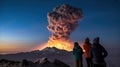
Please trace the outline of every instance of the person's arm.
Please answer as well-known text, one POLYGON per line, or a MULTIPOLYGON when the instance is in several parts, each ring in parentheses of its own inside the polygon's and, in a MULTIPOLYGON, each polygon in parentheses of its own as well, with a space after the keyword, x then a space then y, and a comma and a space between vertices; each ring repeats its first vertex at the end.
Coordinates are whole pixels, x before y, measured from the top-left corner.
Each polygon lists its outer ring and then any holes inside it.
POLYGON ((91 48, 89 53, 91 58, 93 58, 92 48, 91 48))
POLYGON ((107 57, 108 55, 108 53, 102 45, 102 47, 103 57, 107 57))
POLYGON ((82 55, 84 53, 82 48, 81 51, 82 55))
POLYGON ((83 52, 85 52, 86 51, 85 46, 84 44, 83 46, 83 52))
POLYGON ((103 57, 107 57, 108 56, 108 52, 106 51, 104 47, 103 48, 103 54, 104 52, 103 57))

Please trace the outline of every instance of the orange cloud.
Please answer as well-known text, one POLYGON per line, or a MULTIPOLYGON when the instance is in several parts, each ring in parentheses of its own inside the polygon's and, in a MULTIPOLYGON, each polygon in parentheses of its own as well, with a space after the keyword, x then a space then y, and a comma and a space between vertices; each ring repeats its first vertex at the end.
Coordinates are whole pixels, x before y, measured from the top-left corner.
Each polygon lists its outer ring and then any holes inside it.
POLYGON ((0 54, 13 53, 21 52, 28 51, 32 50, 32 47, 27 43, 19 43, 15 42, 17 43, 9 42, 0 42, 0 54))

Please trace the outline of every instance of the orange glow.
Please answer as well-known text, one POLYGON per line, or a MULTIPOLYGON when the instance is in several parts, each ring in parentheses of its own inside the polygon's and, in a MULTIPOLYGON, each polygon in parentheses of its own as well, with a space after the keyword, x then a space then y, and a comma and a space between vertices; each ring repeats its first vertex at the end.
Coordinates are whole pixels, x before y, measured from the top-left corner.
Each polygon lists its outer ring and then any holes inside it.
MULTIPOLYGON (((73 43, 75 42, 61 40, 49 40, 48 43, 44 43, 42 44, 38 47, 36 49, 42 50, 47 47, 55 47, 59 49, 68 51, 72 51, 74 46, 73 43)), ((79 44, 83 50, 84 51, 82 44, 83 43, 79 43, 79 44)))
POLYGON ((37 49, 42 50, 47 47, 55 47, 62 50, 72 51, 73 47, 72 43, 73 45, 73 43, 69 41, 56 40, 52 41, 48 41, 48 43, 44 43, 40 45, 37 49))
POLYGON ((37 50, 35 49, 42 50, 48 46, 47 43, 44 43, 42 44, 36 48, 34 49, 37 50))
POLYGON ((27 45, 29 44, 26 43, 21 43, 17 42, 19 43, 15 42, 1 42, 0 40, 0 54, 4 54, 15 53, 22 52, 31 51, 33 47, 27 45))
POLYGON ((73 47, 73 43, 70 41, 58 40, 49 40, 48 43, 48 47, 55 47, 59 49, 70 51, 72 51, 73 47))
POLYGON ((44 43, 42 44, 38 47, 37 48, 37 49, 42 50, 47 47, 55 47, 62 50, 72 51, 73 47, 73 42, 60 40, 52 40, 54 41, 49 40, 48 43, 44 43))

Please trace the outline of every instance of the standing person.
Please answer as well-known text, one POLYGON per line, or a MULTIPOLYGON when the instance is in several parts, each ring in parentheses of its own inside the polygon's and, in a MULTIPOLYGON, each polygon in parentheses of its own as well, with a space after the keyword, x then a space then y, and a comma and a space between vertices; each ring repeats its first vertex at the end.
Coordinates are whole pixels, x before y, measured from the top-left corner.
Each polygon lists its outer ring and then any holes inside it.
POLYGON ((75 42, 74 44, 73 53, 75 61, 75 67, 83 67, 82 59, 83 51, 81 47, 79 46, 78 42, 75 42))
POLYGON ((87 67, 92 67, 92 61, 90 55, 91 43, 90 44, 88 36, 85 40, 83 47, 84 51, 84 55, 86 59, 87 65, 87 67))
POLYGON ((107 57, 108 54, 104 47, 100 44, 99 43, 99 37, 97 37, 93 40, 93 44, 90 52, 93 62, 93 67, 106 67, 106 63, 104 59, 106 57, 107 57))

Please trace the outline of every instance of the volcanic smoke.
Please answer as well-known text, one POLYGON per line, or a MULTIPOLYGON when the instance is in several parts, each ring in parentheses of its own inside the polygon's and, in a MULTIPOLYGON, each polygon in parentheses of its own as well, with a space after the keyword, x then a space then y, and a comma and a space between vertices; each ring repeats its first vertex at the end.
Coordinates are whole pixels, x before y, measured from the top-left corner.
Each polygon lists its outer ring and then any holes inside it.
POLYGON ((48 16, 48 21, 49 25, 47 26, 48 30, 52 32, 52 36, 49 37, 48 46, 49 47, 55 47, 59 49, 68 50, 66 51, 71 51, 73 47, 72 43, 73 44, 72 40, 71 42, 70 40, 70 36, 71 32, 77 28, 78 26, 78 22, 82 17, 82 10, 80 8, 76 8, 67 4, 64 4, 60 6, 54 8, 53 11, 48 13, 47 18, 48 16))

